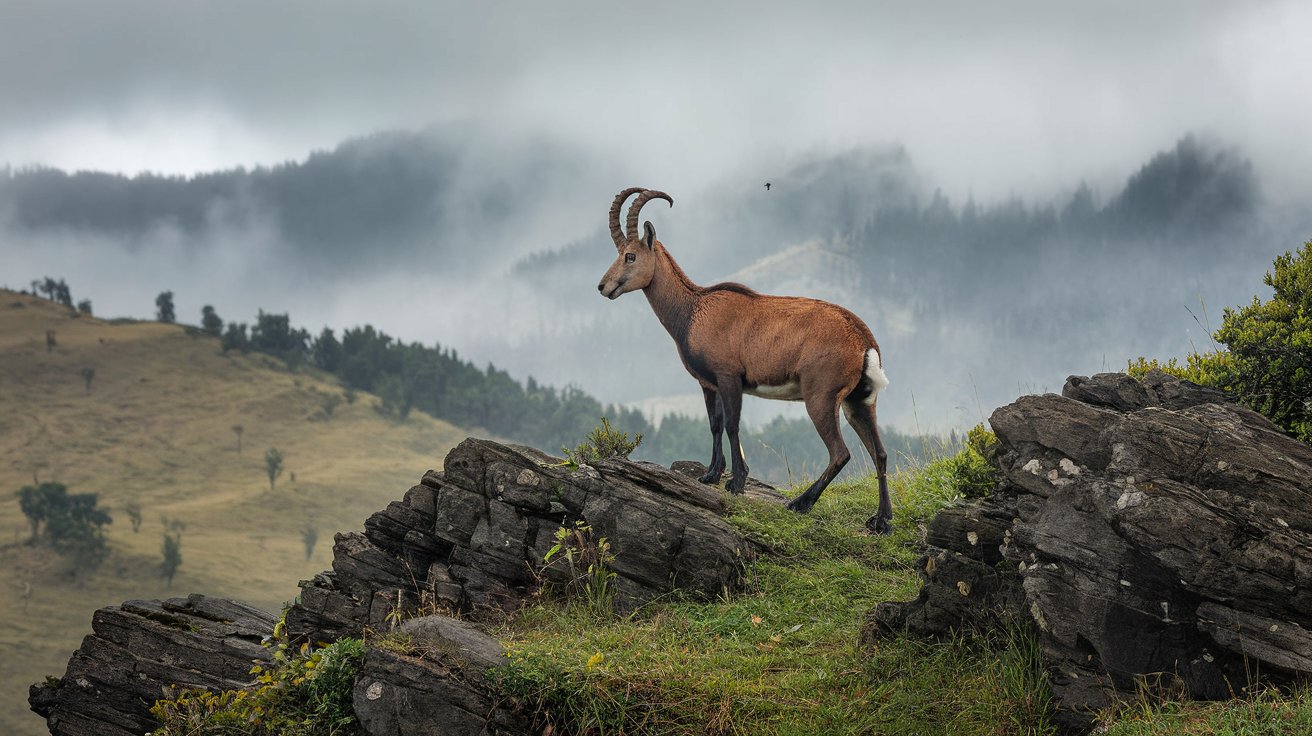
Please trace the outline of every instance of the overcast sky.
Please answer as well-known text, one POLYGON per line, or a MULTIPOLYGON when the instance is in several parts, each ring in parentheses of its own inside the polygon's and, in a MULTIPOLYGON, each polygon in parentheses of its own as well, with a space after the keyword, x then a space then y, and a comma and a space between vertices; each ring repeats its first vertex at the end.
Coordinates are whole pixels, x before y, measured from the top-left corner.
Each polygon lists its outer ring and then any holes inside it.
POLYGON ((610 2, 208 2, 3 0, 0 4, 0 162, 111 170, 185 172, 296 159, 368 131, 451 123, 479 125, 513 136, 560 135, 613 158, 663 189, 688 191, 737 170, 768 175, 772 162, 809 151, 872 143, 904 143, 920 169, 955 199, 1046 195, 1083 177, 1115 188, 1130 170, 1190 131, 1238 144, 1256 162, 1273 196, 1302 187, 1312 166, 1312 2, 1284 2, 901 2, 802 3, 610 2))

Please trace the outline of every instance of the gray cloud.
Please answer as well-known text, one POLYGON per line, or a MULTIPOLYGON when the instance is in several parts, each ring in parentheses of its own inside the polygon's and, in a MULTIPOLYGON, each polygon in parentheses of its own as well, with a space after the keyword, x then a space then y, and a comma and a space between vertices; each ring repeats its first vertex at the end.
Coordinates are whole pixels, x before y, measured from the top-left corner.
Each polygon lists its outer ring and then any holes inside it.
MULTIPOLYGON (((616 3, 172 3, 7 3, 0 19, 0 164, 182 173, 293 160, 378 129, 432 130, 462 153, 450 204, 432 227, 422 222, 409 252, 360 249, 375 267, 330 285, 301 262, 273 258, 290 236, 271 213, 245 220, 217 211, 196 243, 164 226, 123 248, 104 234, 0 232, 0 256, 11 287, 41 275, 63 276, 103 314, 147 316, 158 290, 175 289, 180 316, 211 302, 228 319, 249 320, 256 307, 282 313, 313 329, 370 322, 405 339, 454 345, 466 356, 560 383, 578 380, 607 400, 632 399, 636 389, 624 375, 590 376, 596 364, 619 364, 624 350, 590 338, 584 351, 569 338, 642 324, 643 361, 665 382, 640 398, 685 390, 681 370, 641 299, 601 306, 594 285, 609 256, 601 228, 610 196, 625 185, 666 188, 680 204, 673 213, 656 210, 657 227, 699 281, 730 276, 764 256, 840 232, 857 233, 875 206, 872 152, 905 151, 905 193, 924 204, 938 187, 956 204, 995 205, 1017 196, 1032 206, 1064 205, 1083 179, 1103 204, 1146 162, 1190 131, 1235 147, 1255 164, 1267 213, 1284 212, 1291 223, 1226 245, 1234 259, 1188 277, 1169 294, 1152 285, 1107 284, 1101 313, 1070 320, 1075 345, 996 344, 978 324, 911 321, 936 296, 923 273, 902 273, 899 295, 866 305, 881 337, 906 355, 938 349, 936 384, 902 381, 892 390, 916 392, 923 419, 953 417, 1028 389, 1055 388, 1065 373, 1118 367, 1128 355, 1176 355, 1204 339, 1180 306, 1205 297, 1208 313, 1251 296, 1272 254, 1295 246, 1312 188, 1311 104, 1302 93, 1312 75, 1312 6, 1302 2, 1006 3, 855 2, 781 6, 672 1, 640 7, 616 3), (556 291, 503 278, 518 256, 581 241, 595 251, 554 276, 556 291), (823 195, 802 196, 807 162, 826 162, 823 195), (1133 327, 1141 312, 1172 326, 1154 331, 1133 327), (989 377, 975 371, 1002 361, 1008 370, 989 377), (767 178, 781 185, 767 199, 757 190, 767 178), (835 207, 836 191, 853 194, 851 207, 835 207), (848 209, 859 221, 833 224, 848 209), (477 255, 463 265, 457 246, 477 255)), ((1046 303, 1066 299, 1073 273, 1049 268, 1024 284, 1017 315, 1059 318, 1046 303)), ((1132 269, 1150 281, 1174 273, 1145 254, 1132 269)), ((762 282, 752 284, 828 297, 821 286, 762 282)), ((886 416, 906 425, 906 400, 886 416)))
POLYGON ((1180 1, 1151 3, 834 3, 765 9, 760 4, 671 2, 639 7, 617 3, 173 3, 24 3, 6 8, 0 41, 0 161, 82 167, 182 171, 290 159, 370 130, 462 121, 520 136, 545 131, 572 138, 671 189, 696 190, 736 166, 767 172, 784 157, 814 148, 903 141, 923 168, 953 196, 1029 196, 1078 177, 1106 183, 1190 129, 1238 142, 1281 184, 1297 182, 1312 155, 1289 142, 1312 125, 1312 106, 1297 90, 1312 70, 1312 54, 1297 30, 1312 27, 1312 8, 1297 2, 1246 4, 1180 1))

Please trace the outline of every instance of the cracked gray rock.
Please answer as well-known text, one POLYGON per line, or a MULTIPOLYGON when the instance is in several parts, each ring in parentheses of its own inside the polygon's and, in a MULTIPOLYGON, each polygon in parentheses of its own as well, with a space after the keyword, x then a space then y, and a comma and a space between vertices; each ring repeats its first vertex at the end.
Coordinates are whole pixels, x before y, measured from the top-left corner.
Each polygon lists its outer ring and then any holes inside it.
POLYGON ((128 601, 118 606, 99 609, 93 614, 92 631, 70 660, 64 677, 31 686, 28 700, 33 711, 46 718, 50 733, 59 736, 138 736, 158 726, 148 709, 164 694, 163 687, 174 686, 220 690, 241 688, 251 680, 252 661, 271 659, 271 653, 260 642, 273 631, 277 619, 268 613, 239 602, 194 595, 164 601, 128 601))
MULTIPOLYGON (((616 604, 624 610, 675 592, 701 600, 739 587, 744 564, 759 551, 724 519, 728 511, 723 491, 652 463, 612 460, 572 468, 531 448, 468 438, 447 455, 443 472, 430 471, 403 498, 367 519, 363 533, 338 534, 335 540, 333 570, 303 583, 300 600, 287 614, 288 631, 293 635, 326 642, 370 628, 383 629, 390 612, 433 608, 457 611, 471 619, 512 611, 532 599, 539 587, 539 572, 557 529, 580 521, 611 543, 616 604)), ((764 497, 769 489, 763 486, 754 491, 764 497)))
POLYGON ((371 736, 427 736, 432 733, 454 736, 487 736, 536 733, 532 712, 499 693, 492 672, 508 663, 500 643, 470 624, 443 616, 427 616, 403 621, 399 631, 409 636, 409 651, 397 652, 370 646, 353 688, 353 708, 363 728, 371 736))
POLYGON ((862 636, 868 641, 897 630, 939 637, 952 629, 1000 627, 1006 620, 1027 622, 1037 631, 1064 723, 1080 727, 1118 691, 1132 692, 1137 679, 1160 674, 1197 699, 1220 699, 1240 690, 1257 671, 1267 681, 1282 685, 1312 673, 1312 448, 1285 435, 1263 417, 1218 393, 1155 371, 1140 382, 1121 373, 1069 378, 1062 395, 1026 396, 994 412, 989 421, 998 437, 999 488, 986 499, 942 512, 930 523, 921 571, 924 584, 916 601, 881 604, 872 612, 862 636))

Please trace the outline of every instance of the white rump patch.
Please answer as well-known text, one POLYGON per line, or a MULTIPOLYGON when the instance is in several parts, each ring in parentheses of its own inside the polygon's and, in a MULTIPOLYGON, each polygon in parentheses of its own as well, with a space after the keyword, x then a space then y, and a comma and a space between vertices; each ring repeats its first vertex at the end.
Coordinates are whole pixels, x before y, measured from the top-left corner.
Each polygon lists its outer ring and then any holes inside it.
POLYGON ((889 381, 882 367, 882 360, 877 349, 871 348, 866 352, 866 375, 871 380, 872 386, 871 394, 863 400, 866 405, 873 405, 876 401, 879 393, 889 385, 889 381))

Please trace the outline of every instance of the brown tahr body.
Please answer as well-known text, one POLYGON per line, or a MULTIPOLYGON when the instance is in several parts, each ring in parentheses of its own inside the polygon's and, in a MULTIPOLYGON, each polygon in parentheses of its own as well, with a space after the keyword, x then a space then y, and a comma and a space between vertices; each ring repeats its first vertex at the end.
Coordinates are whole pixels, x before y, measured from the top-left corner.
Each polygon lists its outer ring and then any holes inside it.
POLYGON ((879 508, 868 524, 875 532, 887 532, 892 516, 886 477, 887 456, 877 426, 875 403, 878 393, 886 384, 879 347, 868 327, 847 309, 821 300, 760 294, 741 284, 727 283, 702 288, 690 280, 659 241, 650 222, 646 222, 641 239, 636 234, 639 210, 651 199, 673 200, 664 193, 634 188, 619 193, 610 211, 610 227, 619 255, 598 286, 599 292, 611 299, 640 288, 646 295, 654 312, 674 340, 684 366, 702 387, 714 442, 710 466, 702 482, 717 482, 725 467, 720 435, 727 429, 731 447, 732 474, 726 489, 741 493, 748 470, 738 439, 742 394, 803 402, 829 452, 830 461, 822 475, 789 508, 806 513, 850 458, 837 421, 841 409, 876 463, 880 489, 879 508), (619 228, 619 213, 629 196, 640 193, 627 214, 628 237, 619 228))

